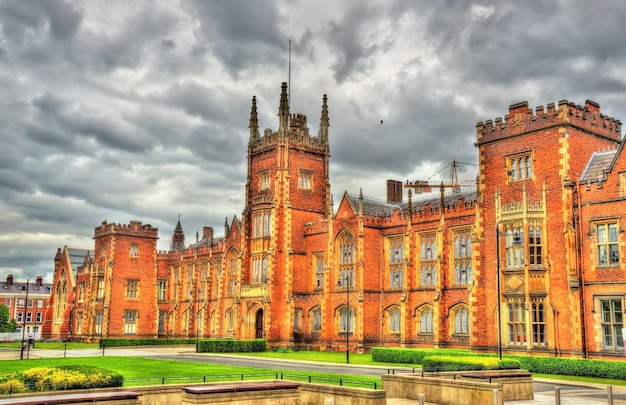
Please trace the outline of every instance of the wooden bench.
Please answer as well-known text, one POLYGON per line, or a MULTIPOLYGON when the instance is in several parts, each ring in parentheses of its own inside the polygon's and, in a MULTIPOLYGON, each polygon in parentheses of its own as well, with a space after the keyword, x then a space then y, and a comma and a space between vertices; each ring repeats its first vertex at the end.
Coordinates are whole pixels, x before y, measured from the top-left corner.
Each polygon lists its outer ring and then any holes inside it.
POLYGON ((44 405, 63 404, 86 403, 93 402, 91 403, 110 401, 121 401, 128 400, 128 403, 139 403, 138 400, 141 394, 129 391, 119 391, 117 392, 76 393, 74 394, 60 394, 53 392, 47 395, 43 395, 22 397, 13 397, 9 399, 0 399, 0 405, 44 405))

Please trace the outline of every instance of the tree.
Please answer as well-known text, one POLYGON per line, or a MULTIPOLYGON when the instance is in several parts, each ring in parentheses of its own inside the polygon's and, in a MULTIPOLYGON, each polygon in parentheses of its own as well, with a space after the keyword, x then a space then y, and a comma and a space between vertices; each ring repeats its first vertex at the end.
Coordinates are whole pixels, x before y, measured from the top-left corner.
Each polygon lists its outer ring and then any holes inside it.
POLYGON ((6 305, 0 303, 0 333, 15 332, 16 328, 15 320, 10 319, 10 314, 8 309, 6 305))

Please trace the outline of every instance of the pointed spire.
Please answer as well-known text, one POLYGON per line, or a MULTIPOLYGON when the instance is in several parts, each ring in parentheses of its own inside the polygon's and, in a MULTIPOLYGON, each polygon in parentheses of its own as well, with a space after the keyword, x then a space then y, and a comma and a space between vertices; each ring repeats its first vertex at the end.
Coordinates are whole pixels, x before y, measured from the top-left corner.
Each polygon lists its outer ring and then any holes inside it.
POLYGON ((252 101, 252 105, 251 109, 249 126, 250 132, 250 141, 260 138, 260 134, 258 124, 258 119, 256 101, 256 96, 253 96, 252 101))
POLYGON ((225 238, 227 238, 230 230, 229 231, 228 218, 229 217, 225 217, 225 221, 224 225, 225 231, 225 238))
POLYGON ((327 101, 327 96, 328 95, 324 94, 323 99, 322 110, 320 122, 320 127, 318 135, 319 137, 324 139, 328 139, 328 129, 330 125, 329 122, 328 110, 327 101))
POLYGON ((172 251, 177 250, 182 250, 184 247, 184 242, 185 238, 184 234, 180 220, 182 213, 178 213, 178 221, 172 236, 171 249, 172 251))
POLYGON ((281 88, 281 95, 279 109, 279 126, 278 133, 286 133, 289 129, 289 115, 290 117, 289 108, 289 103, 287 91, 287 83, 283 81, 281 88))

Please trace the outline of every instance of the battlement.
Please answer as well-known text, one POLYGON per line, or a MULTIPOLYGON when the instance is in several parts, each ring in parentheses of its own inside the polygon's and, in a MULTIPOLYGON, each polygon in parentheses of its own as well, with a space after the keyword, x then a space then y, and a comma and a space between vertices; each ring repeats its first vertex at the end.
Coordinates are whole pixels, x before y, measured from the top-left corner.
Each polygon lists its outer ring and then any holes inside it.
POLYGON ((534 111, 528 107, 528 102, 524 101, 509 106, 509 113, 503 119, 500 117, 476 124, 477 144, 481 144, 512 136, 516 136, 544 129, 548 127, 563 126, 573 127, 583 131, 620 142, 621 138, 621 122, 616 119, 602 114, 598 103, 590 100, 586 101, 584 107, 565 100, 560 100, 556 109, 554 103, 547 104, 546 109, 542 106, 536 107, 534 111))
POLYGON ((95 238, 114 234, 119 235, 158 239, 158 228, 155 228, 148 224, 142 225, 142 221, 137 221, 131 220, 129 224, 109 223, 105 220, 104 220, 99 227, 95 227, 94 234, 95 238))
MULTIPOLYGON (((294 114, 292 117, 292 126, 295 122, 296 125, 291 127, 288 132, 287 137, 291 144, 299 147, 303 147, 322 152, 328 147, 328 140, 317 136, 313 136, 309 135, 309 129, 306 125, 306 117, 302 114, 294 114)), ((279 133, 266 128, 261 136, 250 141, 250 150, 254 152, 261 152, 267 149, 275 148, 280 139, 279 133)))

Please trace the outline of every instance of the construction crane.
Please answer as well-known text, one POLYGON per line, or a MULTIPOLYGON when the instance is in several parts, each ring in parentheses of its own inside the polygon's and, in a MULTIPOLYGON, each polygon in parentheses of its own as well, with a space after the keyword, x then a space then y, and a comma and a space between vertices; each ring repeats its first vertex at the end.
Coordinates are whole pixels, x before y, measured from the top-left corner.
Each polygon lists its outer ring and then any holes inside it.
MULTIPOLYGON (((427 180, 416 180, 412 182, 408 180, 404 186, 404 188, 411 188, 417 194, 432 192, 434 187, 439 187, 442 191, 446 188, 452 188, 453 192, 460 192, 461 186, 472 186, 474 182, 470 180, 459 183, 457 170, 458 164, 475 165, 475 164, 460 162, 453 160, 451 164, 450 183, 441 182, 440 184, 436 184, 427 180)), ((431 176, 431 177, 439 173, 449 166, 446 166, 431 176)))

